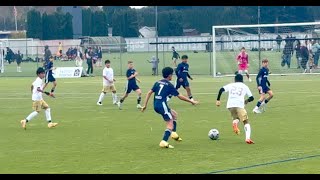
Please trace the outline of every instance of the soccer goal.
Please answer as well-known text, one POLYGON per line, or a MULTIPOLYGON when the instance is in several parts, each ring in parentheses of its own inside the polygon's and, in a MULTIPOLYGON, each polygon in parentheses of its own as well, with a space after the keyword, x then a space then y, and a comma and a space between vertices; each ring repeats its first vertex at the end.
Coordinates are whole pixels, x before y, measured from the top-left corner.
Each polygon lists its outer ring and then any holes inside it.
MULTIPOLYGON (((213 45, 212 43, 213 55, 212 59, 213 61, 213 76, 217 77, 221 76, 234 75, 238 68, 236 57, 240 52, 241 48, 244 47, 249 57, 249 74, 256 74, 261 66, 261 60, 265 58, 269 59, 269 68, 272 75, 284 75, 305 73, 305 69, 301 67, 300 50, 297 55, 296 49, 298 42, 305 47, 313 45, 311 41, 320 42, 320 22, 306 22, 304 23, 265 24, 247 25, 236 25, 214 26, 212 27, 213 45)), ((315 68, 312 66, 306 74, 315 73, 320 73, 320 69, 315 68)), ((307 67, 309 64, 308 60, 307 67)))
POLYGON ((4 52, 4 47, 2 42, 0 42, 0 73, 4 73, 4 54, 5 50, 4 52))

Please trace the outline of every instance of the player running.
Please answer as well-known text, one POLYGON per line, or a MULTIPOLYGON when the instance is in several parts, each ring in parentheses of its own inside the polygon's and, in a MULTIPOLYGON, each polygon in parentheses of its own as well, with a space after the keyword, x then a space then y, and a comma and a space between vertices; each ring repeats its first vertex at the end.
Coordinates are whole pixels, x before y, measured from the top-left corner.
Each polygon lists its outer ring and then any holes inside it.
POLYGON ((225 92, 229 92, 227 104, 227 107, 230 112, 233 119, 233 130, 238 136, 240 133, 240 131, 238 127, 239 120, 243 122, 246 136, 245 141, 248 144, 254 144, 254 143, 251 139, 251 126, 250 126, 247 113, 245 109, 245 104, 254 100, 254 98, 248 86, 243 83, 243 76, 240 74, 236 74, 234 83, 231 83, 222 87, 219 91, 217 99, 216 104, 219 107, 221 104, 220 99, 221 95, 225 90, 225 92), (249 99, 245 100, 245 99, 245 95, 247 95, 249 99))
POLYGON ((152 94, 155 93, 154 98, 154 111, 161 115, 166 123, 166 129, 164 134, 162 140, 159 145, 162 148, 174 148, 173 146, 168 143, 169 137, 171 136, 174 140, 178 141, 182 141, 182 140, 176 132, 177 124, 177 114, 174 110, 169 108, 166 100, 169 95, 177 96, 179 99, 190 103, 194 105, 199 103, 198 102, 190 99, 180 94, 179 93, 170 82, 172 79, 173 73, 173 69, 170 67, 165 67, 162 71, 162 75, 164 79, 160 80, 155 83, 154 84, 151 90, 147 93, 146 98, 144 105, 141 110, 143 112, 146 110, 149 100, 152 94))
POLYGON ((49 95, 49 93, 44 91, 42 87, 43 83, 43 79, 45 75, 45 71, 42 67, 38 68, 36 72, 37 76, 36 80, 32 83, 31 89, 32 93, 32 100, 33 102, 32 107, 34 111, 30 114, 24 119, 20 121, 21 125, 23 129, 26 129, 26 124, 32 120, 32 119, 38 115, 41 110, 42 109, 46 110, 45 111, 46 118, 48 123, 48 128, 52 128, 58 125, 58 123, 53 123, 51 119, 51 113, 50 108, 47 103, 43 100, 42 93, 49 95))
POLYGON ((128 69, 126 75, 128 81, 125 90, 126 91, 124 96, 119 100, 121 101, 117 103, 120 110, 122 109, 122 104, 124 101, 128 96, 131 92, 132 90, 136 92, 138 94, 137 103, 137 108, 140 109, 143 107, 140 105, 141 99, 141 90, 137 84, 136 81, 141 82, 136 76, 138 75, 138 73, 134 68, 133 61, 128 61, 128 69))
POLYGON ((254 113, 261 113, 265 111, 265 107, 268 102, 273 98, 273 93, 271 89, 269 88, 271 85, 269 81, 268 80, 269 69, 268 68, 268 59, 263 59, 262 62, 262 67, 259 72, 256 78, 258 89, 260 96, 260 98, 257 104, 253 110, 254 113), (267 93, 269 95, 268 98, 265 98, 265 94, 267 93), (263 109, 258 109, 261 107, 263 109))
POLYGON ((117 99, 116 88, 114 84, 115 81, 114 76, 114 72, 112 66, 111 68, 111 64, 110 60, 106 60, 105 63, 105 67, 103 70, 103 74, 102 72, 103 78, 103 88, 98 100, 97 105, 102 105, 102 102, 106 94, 106 93, 111 91, 112 93, 113 104, 116 105, 117 103, 117 99))

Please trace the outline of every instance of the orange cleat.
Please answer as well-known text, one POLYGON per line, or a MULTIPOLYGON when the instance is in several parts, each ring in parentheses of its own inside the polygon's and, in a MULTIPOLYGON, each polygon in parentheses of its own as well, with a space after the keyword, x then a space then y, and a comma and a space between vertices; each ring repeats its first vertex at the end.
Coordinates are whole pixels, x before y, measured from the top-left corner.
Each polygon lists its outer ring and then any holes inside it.
POLYGON ((246 142, 248 144, 254 144, 254 143, 251 139, 247 139, 246 142))
POLYGON ((240 133, 240 129, 238 128, 238 124, 237 123, 233 123, 233 130, 238 136, 240 133))

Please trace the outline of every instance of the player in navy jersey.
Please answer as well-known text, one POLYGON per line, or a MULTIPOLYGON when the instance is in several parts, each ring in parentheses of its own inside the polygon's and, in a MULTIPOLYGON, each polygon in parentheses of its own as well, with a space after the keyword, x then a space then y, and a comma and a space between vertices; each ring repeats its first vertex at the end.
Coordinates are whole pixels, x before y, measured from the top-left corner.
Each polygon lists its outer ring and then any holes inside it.
POLYGON ((148 104, 148 102, 152 94, 155 93, 154 98, 154 111, 161 115, 162 115, 163 118, 166 124, 166 129, 162 140, 159 145, 160 147, 165 148, 174 148, 173 146, 168 143, 169 137, 171 136, 174 140, 178 141, 182 141, 182 140, 176 132, 177 124, 177 114, 174 110, 169 108, 167 102, 167 97, 170 95, 176 96, 181 100, 188 102, 189 102, 194 105, 199 103, 198 102, 190 99, 180 94, 179 93, 170 82, 172 80, 173 70, 171 67, 165 67, 162 71, 163 79, 156 82, 155 83, 150 91, 147 93, 146 98, 144 105, 141 110, 143 113, 146 109, 148 104))
POLYGON ((262 113, 265 109, 266 104, 273 98, 273 93, 271 89, 270 88, 270 83, 268 80, 269 71, 268 66, 268 59, 263 59, 262 62, 262 67, 259 72, 256 78, 258 89, 260 95, 260 99, 258 101, 256 106, 253 110, 254 113, 262 113), (268 98, 265 98, 265 94, 269 94, 268 98), (258 109, 261 108, 262 108, 262 110, 258 109))
POLYGON ((56 68, 54 67, 53 66, 53 60, 54 60, 52 56, 51 55, 48 63, 47 63, 45 68, 46 70, 45 80, 45 84, 43 88, 44 91, 45 89, 50 82, 54 83, 53 84, 53 86, 49 95, 52 97, 55 97, 54 94, 53 94, 57 85, 56 79, 53 77, 53 73, 52 71, 56 68))
MULTIPOLYGON (((189 98, 193 100, 193 95, 192 97, 190 86, 188 81, 188 77, 191 81, 192 80, 194 79, 190 76, 189 71, 188 57, 187 55, 183 55, 181 58, 182 62, 179 64, 175 70, 176 76, 177 76, 176 83, 176 87, 175 87, 177 90, 182 86, 186 91, 189 98)), ((169 96, 168 101, 169 99, 173 96, 169 96)))
POLYGON ((141 98, 141 90, 137 84, 136 81, 141 82, 136 76, 138 75, 138 73, 133 67, 133 61, 128 61, 128 69, 126 75, 128 81, 125 90, 125 95, 120 99, 120 103, 119 101, 118 104, 119 109, 122 109, 122 104, 124 101, 128 96, 131 92, 132 90, 136 92, 138 94, 137 101, 137 108, 140 109, 141 109, 141 104, 140 106, 141 98))

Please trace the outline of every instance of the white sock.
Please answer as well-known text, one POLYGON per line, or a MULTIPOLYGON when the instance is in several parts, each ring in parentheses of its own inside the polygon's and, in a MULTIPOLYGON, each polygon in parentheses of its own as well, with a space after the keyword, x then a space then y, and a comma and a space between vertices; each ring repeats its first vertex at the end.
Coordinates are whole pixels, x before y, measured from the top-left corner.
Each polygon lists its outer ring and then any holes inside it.
POLYGON ((234 121, 233 119, 233 125, 234 123, 238 124, 239 123, 239 119, 235 119, 234 121))
POLYGON ((102 92, 100 95, 98 102, 102 102, 104 98, 105 94, 102 92))
POLYGON ((112 93, 113 102, 117 102, 117 94, 116 93, 112 93))
POLYGON ((251 133, 251 128, 250 124, 246 124, 245 123, 244 128, 246 135, 246 140, 249 139, 250 139, 251 133))
POLYGON ((34 117, 38 115, 38 113, 39 112, 35 111, 28 115, 27 119, 26 117, 26 120, 31 121, 34 117))
POLYGON ((45 113, 47 121, 51 121, 51 114, 50 110, 51 112, 50 108, 47 108, 45 111, 45 113))

